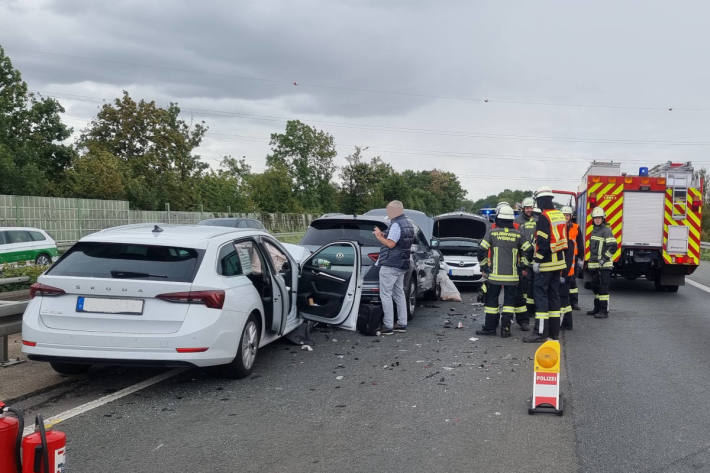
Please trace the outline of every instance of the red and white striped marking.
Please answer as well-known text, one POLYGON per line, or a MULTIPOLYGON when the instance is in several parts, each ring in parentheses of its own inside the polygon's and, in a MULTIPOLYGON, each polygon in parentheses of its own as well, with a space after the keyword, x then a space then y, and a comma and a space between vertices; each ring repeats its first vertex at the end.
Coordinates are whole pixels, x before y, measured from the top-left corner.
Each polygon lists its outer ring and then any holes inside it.
POLYGON ((537 408, 544 404, 559 409, 559 373, 555 372, 535 372, 534 375, 535 376, 533 393, 533 408, 537 408))

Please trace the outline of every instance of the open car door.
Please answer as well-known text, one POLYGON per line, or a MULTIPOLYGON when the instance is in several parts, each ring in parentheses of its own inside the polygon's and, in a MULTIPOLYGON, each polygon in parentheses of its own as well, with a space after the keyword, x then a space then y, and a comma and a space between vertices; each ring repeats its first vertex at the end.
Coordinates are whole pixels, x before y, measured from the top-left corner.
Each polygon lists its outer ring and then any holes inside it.
POLYGON ((321 247, 303 262, 299 276, 297 299, 298 314, 305 319, 339 326, 346 329, 355 330, 362 288, 361 275, 361 255, 359 245, 354 242, 339 241, 321 247))

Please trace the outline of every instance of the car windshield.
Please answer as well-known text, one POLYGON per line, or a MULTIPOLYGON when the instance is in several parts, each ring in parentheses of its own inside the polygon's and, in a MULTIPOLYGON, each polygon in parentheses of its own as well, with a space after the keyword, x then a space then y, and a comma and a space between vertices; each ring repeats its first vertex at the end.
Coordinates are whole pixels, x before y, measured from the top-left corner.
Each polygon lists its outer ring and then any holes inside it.
POLYGON ((134 244, 93 242, 80 242, 75 245, 49 270, 48 274, 59 276, 64 276, 123 279, 157 280, 165 281, 189 282, 193 280, 204 251, 188 248, 134 244))
POLYGON ((332 221, 326 220, 314 221, 308 229, 300 244, 305 245, 321 246, 331 242, 344 240, 351 241, 355 241, 362 246, 381 246, 372 233, 375 227, 378 226, 384 231, 387 227, 386 223, 373 221, 339 220, 332 221))

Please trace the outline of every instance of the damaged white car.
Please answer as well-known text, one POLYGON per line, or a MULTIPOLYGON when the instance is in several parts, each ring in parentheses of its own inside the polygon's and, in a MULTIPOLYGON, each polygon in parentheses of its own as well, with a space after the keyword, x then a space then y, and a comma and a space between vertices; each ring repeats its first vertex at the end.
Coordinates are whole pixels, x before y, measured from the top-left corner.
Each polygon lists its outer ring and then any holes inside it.
POLYGON ((252 370, 259 348, 295 330, 306 319, 355 330, 361 290, 361 254, 356 242, 331 242, 307 256, 296 246, 288 248, 302 253, 295 257, 269 233, 260 230, 190 225, 139 224, 107 229, 83 238, 64 254, 31 288, 31 299, 22 320, 23 351, 30 359, 48 361, 57 372, 78 373, 95 364, 217 367, 222 374, 237 378, 247 376, 252 370))

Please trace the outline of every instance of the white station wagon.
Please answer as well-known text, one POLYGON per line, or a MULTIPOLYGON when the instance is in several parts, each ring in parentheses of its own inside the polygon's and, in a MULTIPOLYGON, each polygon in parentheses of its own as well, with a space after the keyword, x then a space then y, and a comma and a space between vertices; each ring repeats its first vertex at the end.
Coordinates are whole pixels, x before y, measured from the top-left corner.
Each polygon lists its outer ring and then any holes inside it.
POLYGON ((361 289, 360 250, 354 242, 334 242, 324 246, 299 263, 283 245, 265 231, 208 226, 139 224, 112 228, 84 237, 62 256, 31 288, 31 299, 23 317, 22 335, 23 351, 30 359, 48 361, 57 372, 76 373, 86 370, 92 364, 217 366, 221 374, 237 378, 247 376, 252 370, 258 349, 294 330, 306 319, 336 325, 351 330, 355 329, 361 289))

